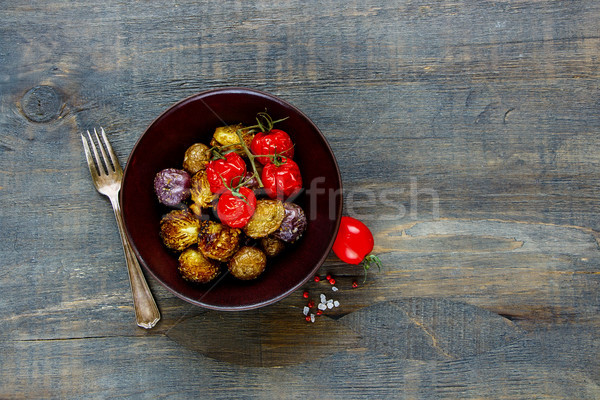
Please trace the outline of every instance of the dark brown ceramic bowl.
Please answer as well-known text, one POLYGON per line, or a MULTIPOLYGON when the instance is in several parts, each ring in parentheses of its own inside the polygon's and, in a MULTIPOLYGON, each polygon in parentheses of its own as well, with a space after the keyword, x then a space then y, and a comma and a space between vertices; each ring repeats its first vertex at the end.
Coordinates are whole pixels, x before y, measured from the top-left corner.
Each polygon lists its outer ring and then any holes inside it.
POLYGON ((276 302, 296 290, 314 275, 330 252, 338 228, 342 210, 341 179, 336 160, 324 136, 306 115, 290 104, 270 94, 244 88, 227 88, 199 93, 176 104, 167 110, 151 124, 135 145, 126 166, 121 194, 122 211, 129 238, 141 263, 150 274, 177 296, 195 305, 218 310, 241 310, 257 308, 276 302), (240 281, 226 273, 207 285, 192 284, 182 279, 177 270, 178 264, 177 255, 164 247, 159 236, 159 224, 161 217, 170 210, 159 204, 153 190, 153 180, 156 173, 168 167, 182 168, 183 153, 192 144, 198 142, 208 143, 216 127, 234 123, 255 124, 256 113, 266 110, 274 119, 289 118, 275 126, 288 132, 295 145, 295 159, 301 170, 305 191, 296 201, 303 207, 308 219, 308 227, 302 239, 277 258, 269 260, 265 271, 258 279, 251 281, 240 281))

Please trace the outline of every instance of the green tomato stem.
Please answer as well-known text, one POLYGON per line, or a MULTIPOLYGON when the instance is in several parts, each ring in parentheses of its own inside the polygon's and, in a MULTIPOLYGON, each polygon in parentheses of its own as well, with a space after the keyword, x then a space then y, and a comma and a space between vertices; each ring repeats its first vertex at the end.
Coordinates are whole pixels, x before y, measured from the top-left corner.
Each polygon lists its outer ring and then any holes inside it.
POLYGON ((258 173, 254 159, 255 157, 250 151, 245 143, 242 136, 241 129, 237 129, 236 133, 240 141, 240 143, 245 153, 248 157, 250 162, 253 169, 253 172, 256 178, 259 185, 259 187, 264 187, 264 185, 258 173))
POLYGON ((370 268, 373 264, 377 266, 379 271, 381 271, 382 263, 379 257, 373 254, 368 254, 370 255, 365 256, 361 264, 363 267, 365 274, 364 278, 363 283, 366 282, 367 278, 367 273, 370 268))
POLYGON ((256 118, 257 124, 246 128, 251 129, 258 128, 262 132, 270 132, 275 124, 283 121, 289 118, 287 117, 274 121, 270 115, 266 112, 259 112, 256 118), (261 122, 261 118, 265 124, 265 125, 261 122))
POLYGON ((224 187, 228 189, 232 195, 236 197, 241 199, 244 203, 249 204, 246 196, 240 192, 240 188, 241 188, 244 182, 243 179, 245 177, 240 176, 235 178, 240 178, 240 181, 237 186, 233 187, 234 186, 229 186, 226 181, 220 173, 219 175, 223 183, 224 187))
POLYGON ((212 148, 208 150, 212 153, 212 160, 222 159, 226 159, 226 157, 215 147, 212 148))
MULTIPOLYGON (((254 176, 255 176, 260 188, 265 187, 261 179, 257 169, 256 164, 254 159, 257 157, 272 157, 277 166, 282 163, 277 164, 277 157, 280 155, 253 155, 248 148, 243 138, 242 133, 242 129, 237 129, 236 133, 239 139, 240 143, 239 143, 242 147, 249 160, 252 167, 254 176)), ((261 132, 269 132, 273 127, 277 123, 286 120, 288 117, 273 121, 270 115, 266 112, 259 112, 256 117, 257 125, 255 125, 243 128, 245 130, 249 132, 254 129, 257 128, 261 130, 261 132), (267 125, 265 129, 265 127, 261 122, 261 117, 267 125)))

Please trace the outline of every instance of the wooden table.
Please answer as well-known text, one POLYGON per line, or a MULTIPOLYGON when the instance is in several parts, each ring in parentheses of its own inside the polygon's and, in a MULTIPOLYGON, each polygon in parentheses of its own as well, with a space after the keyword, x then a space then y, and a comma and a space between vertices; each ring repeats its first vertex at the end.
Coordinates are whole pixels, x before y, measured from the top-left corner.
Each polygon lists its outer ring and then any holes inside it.
POLYGON ((4 3, 0 23, 0 387, 0 398, 286 398, 313 399, 382 398, 600 399, 600 235, 598 186, 600 175, 600 3, 593 1, 370 1, 364 2, 278 1, 270 2, 122 1, 70 2, 53 0, 4 3), (345 214, 360 217, 373 231, 384 270, 372 272, 364 285, 360 269, 343 264, 332 254, 319 272, 336 277, 337 293, 326 282, 310 283, 281 302, 256 311, 225 313, 203 310, 181 300, 147 277, 162 314, 161 323, 148 331, 135 326, 129 283, 116 226, 108 201, 93 189, 78 133, 99 125, 106 127, 120 160, 125 161, 137 139, 157 115, 179 100, 205 89, 242 85, 274 93, 300 108, 320 127, 337 156, 345 188, 345 214), (341 303, 311 323, 303 321, 304 289, 316 300, 321 292, 341 303))

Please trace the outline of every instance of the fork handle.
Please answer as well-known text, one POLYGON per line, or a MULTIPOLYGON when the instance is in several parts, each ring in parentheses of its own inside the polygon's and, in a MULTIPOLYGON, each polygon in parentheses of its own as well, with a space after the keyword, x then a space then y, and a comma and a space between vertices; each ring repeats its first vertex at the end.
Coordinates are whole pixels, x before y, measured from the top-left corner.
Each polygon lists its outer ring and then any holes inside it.
POLYGON ((114 212, 120 234, 125 256, 130 282, 132 292, 137 325, 143 328, 148 329, 153 328, 160 319, 160 313, 150 290, 144 276, 139 263, 126 234, 120 206, 117 196, 111 196, 110 199, 114 212))

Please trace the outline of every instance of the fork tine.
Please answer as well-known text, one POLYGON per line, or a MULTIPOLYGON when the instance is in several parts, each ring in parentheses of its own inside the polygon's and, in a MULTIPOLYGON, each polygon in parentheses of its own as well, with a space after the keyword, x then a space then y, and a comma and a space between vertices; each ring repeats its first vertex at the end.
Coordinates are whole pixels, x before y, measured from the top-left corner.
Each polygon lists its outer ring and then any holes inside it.
POLYGON ((119 163, 118 158, 114 152, 114 151, 112 146, 108 140, 105 132, 103 128, 101 127, 100 126, 101 135, 113 166, 116 171, 122 170, 121 169, 121 167, 119 163))
POLYGON ((102 164, 104 167, 107 174, 113 171, 112 165, 111 164, 108 159, 108 157, 97 132, 96 128, 94 128, 94 134, 102 155, 102 164))
MULTIPOLYGON (((93 181, 95 182, 98 176, 98 170, 95 162, 94 161, 88 142, 87 138, 82 134, 80 134, 83 143, 84 151, 90 172, 92 176, 93 181)), ((89 132, 88 130, 88 134, 89 136, 89 132)))
POLYGON ((99 175, 108 173, 107 172, 105 168, 104 168, 99 155, 96 144, 95 143, 89 130, 87 132, 90 146, 94 157, 95 165, 97 169, 99 175))

